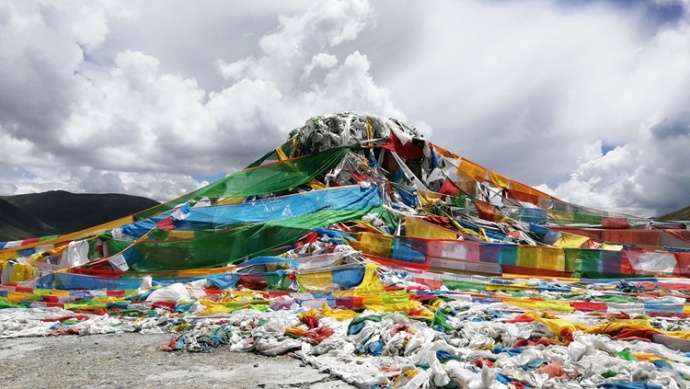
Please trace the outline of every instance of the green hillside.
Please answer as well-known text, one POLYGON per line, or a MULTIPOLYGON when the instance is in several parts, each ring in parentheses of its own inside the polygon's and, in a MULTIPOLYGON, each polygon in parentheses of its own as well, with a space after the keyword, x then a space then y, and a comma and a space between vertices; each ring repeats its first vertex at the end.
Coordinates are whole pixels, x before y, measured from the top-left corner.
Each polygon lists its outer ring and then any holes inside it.
POLYGON ((690 220, 690 206, 687 207, 655 218, 657 220, 662 220, 666 221, 671 220, 690 220))

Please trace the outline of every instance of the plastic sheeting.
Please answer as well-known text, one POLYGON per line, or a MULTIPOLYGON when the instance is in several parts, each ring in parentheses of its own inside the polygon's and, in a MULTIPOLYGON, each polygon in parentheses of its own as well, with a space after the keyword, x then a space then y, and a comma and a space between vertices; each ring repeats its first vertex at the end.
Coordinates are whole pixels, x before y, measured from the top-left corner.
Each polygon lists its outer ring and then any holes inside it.
POLYGON ((260 195, 282 191, 300 186, 308 182, 317 176, 324 173, 341 161, 344 156, 350 151, 345 148, 328 150, 324 152, 253 168, 249 168, 230 175, 205 187, 174 200, 135 215, 135 220, 142 220, 171 209, 176 205, 193 199, 212 198, 242 197, 260 195))
POLYGON ((663 226, 669 230, 655 231, 648 220, 563 202, 429 143, 412 126, 390 119, 347 113, 314 118, 292 133, 288 141, 243 170, 199 190, 150 210, 75 234, 1 244, 0 337, 123 332, 175 332, 165 350, 210 351, 217 348, 270 355, 289 354, 359 387, 422 388, 595 388, 687 388, 690 375, 689 281, 690 253, 682 223, 663 226))
MULTIPOLYGON (((263 223, 259 223, 202 236, 187 240, 150 242, 144 241, 134 244, 129 262, 131 268, 138 271, 190 269, 200 267, 206 267, 230 264, 250 257, 264 254, 272 249, 294 242, 311 230, 320 226, 357 220, 367 214, 377 211, 377 207, 347 210, 320 211, 309 214, 263 223)), ((115 250, 114 242, 110 241, 108 245, 115 250)))
MULTIPOLYGON (((381 201, 377 195, 377 187, 362 188, 358 186, 348 186, 308 192, 280 197, 254 200, 236 204, 198 208, 190 208, 183 220, 175 219, 171 221, 173 228, 183 230, 220 229, 234 224, 247 223, 257 223, 297 216, 324 210, 358 209, 381 205, 381 201)), ((161 215, 122 227, 123 232, 130 236, 138 238, 144 235, 154 228, 163 220, 171 216, 172 210, 161 215)))
MULTIPOLYGON (((686 388, 690 347, 690 324, 673 319, 690 311, 683 296, 690 296, 690 285, 648 281, 604 283, 577 283, 497 278, 474 292, 405 291, 416 284, 410 279, 395 281, 394 273, 379 272, 369 264, 361 277, 363 266, 334 266, 329 273, 314 267, 304 280, 316 290, 284 293, 203 289, 204 283, 177 284, 145 290, 58 291, 47 289, 0 289, 0 300, 19 306, 0 310, 0 336, 33 336, 47 334, 93 334, 119 332, 177 332, 163 350, 210 351, 218 348, 271 355, 293 354, 321 371, 325 371, 359 387, 386 386, 394 388, 445 387, 551 387, 558 385, 575 388, 642 383, 661 387, 686 388), (642 294, 648 290, 664 291, 678 297, 653 298, 642 294), (320 288, 332 286, 334 281, 343 283, 344 290, 330 292, 320 288)), ((305 259, 287 260, 270 257, 251 262, 245 267, 301 263, 305 259)), ((318 260, 327 267, 349 254, 335 252, 318 260)))

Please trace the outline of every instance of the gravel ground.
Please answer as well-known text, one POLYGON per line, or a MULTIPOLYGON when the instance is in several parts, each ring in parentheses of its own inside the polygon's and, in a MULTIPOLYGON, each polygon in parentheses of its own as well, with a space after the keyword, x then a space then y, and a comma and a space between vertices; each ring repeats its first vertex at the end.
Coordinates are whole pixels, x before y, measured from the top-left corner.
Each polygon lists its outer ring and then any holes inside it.
POLYGON ((0 387, 4 388, 158 388, 162 387, 199 388, 309 388, 319 389, 354 387, 304 364, 298 360, 287 357, 266 357, 249 353, 236 353, 220 348, 208 353, 164 352, 159 350, 161 346, 167 344, 173 335, 167 334, 133 334, 122 334, 82 336, 71 335, 48 337, 0 339, 0 387))

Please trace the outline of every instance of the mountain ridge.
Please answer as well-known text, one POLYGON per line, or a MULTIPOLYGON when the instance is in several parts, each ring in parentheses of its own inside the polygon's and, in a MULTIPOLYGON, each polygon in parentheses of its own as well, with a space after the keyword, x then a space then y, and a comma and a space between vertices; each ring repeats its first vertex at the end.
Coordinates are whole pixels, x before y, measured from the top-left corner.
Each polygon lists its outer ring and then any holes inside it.
POLYGON ((159 204, 157 201, 143 197, 124 194, 107 193, 103 194, 79 194, 63 191, 51 191, 46 192, 8 196, 0 196, 0 242, 26 239, 36 237, 58 234, 64 234, 78 231, 136 213, 159 204))
POLYGON ((679 221, 686 221, 690 220, 690 206, 683 208, 654 218, 655 220, 668 221, 676 220, 679 221))

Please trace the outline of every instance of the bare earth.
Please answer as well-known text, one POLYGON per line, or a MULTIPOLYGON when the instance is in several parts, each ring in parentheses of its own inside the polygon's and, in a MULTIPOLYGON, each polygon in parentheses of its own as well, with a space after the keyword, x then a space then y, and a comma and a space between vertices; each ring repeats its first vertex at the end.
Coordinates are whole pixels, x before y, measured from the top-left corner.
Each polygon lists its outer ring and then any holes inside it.
POLYGON ((163 387, 178 388, 311 388, 318 389, 354 387, 304 364, 298 360, 287 357, 266 357, 249 353, 237 353, 220 348, 208 353, 164 352, 159 350, 161 346, 167 344, 173 335, 167 334, 132 334, 121 334, 82 336, 70 335, 51 337, 0 339, 0 385, 4 388, 158 388, 163 387))

